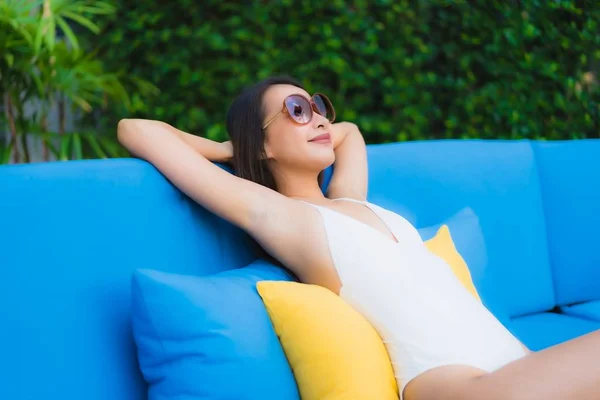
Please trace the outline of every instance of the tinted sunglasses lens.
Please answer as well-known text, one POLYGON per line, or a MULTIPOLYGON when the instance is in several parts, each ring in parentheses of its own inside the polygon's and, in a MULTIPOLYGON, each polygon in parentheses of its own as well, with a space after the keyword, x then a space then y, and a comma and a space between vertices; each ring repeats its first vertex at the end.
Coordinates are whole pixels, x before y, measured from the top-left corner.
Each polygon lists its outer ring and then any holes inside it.
POLYGON ((329 120, 332 123, 335 119, 335 111, 332 104, 327 97, 321 94, 316 94, 312 97, 314 102, 318 113, 329 120))
POLYGON ((306 124, 311 120, 312 116, 312 111, 311 107, 309 103, 306 99, 301 96, 292 95, 285 99, 285 104, 288 112, 291 118, 296 122, 302 124, 306 124))

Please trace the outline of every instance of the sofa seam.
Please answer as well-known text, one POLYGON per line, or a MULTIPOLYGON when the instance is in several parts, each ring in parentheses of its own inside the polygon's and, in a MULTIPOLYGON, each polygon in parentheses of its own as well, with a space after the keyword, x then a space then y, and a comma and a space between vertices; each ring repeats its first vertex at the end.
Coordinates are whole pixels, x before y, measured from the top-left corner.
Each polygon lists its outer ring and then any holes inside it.
POLYGON ((537 184, 543 217, 545 244, 545 251, 550 269, 550 277, 551 277, 553 304, 554 308, 559 306, 557 299, 555 280, 554 267, 550 252, 550 244, 549 242, 547 209, 545 199, 543 193, 542 177, 541 176, 538 160, 537 145, 539 143, 529 140, 529 145, 531 150, 534 163, 536 178, 537 176, 537 184))

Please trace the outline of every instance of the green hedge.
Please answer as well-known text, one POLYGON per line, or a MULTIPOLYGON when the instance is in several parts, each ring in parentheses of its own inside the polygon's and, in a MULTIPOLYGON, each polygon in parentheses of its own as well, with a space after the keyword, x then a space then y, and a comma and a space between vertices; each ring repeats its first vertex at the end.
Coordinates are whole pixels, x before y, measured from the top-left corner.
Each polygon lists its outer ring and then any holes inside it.
MULTIPOLYGON (((122 0, 117 18, 106 25, 101 35, 93 39, 109 68, 119 68, 157 84, 162 94, 141 104, 139 95, 133 95, 135 116, 165 120, 183 129, 218 140, 227 138, 224 123, 226 110, 233 97, 245 86, 273 74, 290 74, 304 83, 309 90, 326 92, 335 104, 340 119, 357 122, 369 143, 436 138, 545 138, 549 139, 597 137, 600 131, 600 92, 597 75, 600 65, 600 1, 463 1, 333 0, 325 2, 291 0, 247 2, 253 5, 241 6, 222 1, 173 0, 166 2, 135 2, 122 0)), ((109 109, 100 122, 109 130, 125 112, 121 110, 109 109)))

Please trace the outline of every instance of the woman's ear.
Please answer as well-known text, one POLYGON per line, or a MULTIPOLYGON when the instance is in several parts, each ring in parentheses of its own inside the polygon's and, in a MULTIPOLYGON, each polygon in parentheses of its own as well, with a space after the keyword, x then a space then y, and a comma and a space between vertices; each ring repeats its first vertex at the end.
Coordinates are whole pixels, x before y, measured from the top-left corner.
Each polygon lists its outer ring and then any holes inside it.
POLYGON ((263 156, 261 156, 261 159, 265 159, 265 155, 266 157, 266 159, 274 159, 273 154, 267 142, 265 142, 264 147, 265 151, 263 156))

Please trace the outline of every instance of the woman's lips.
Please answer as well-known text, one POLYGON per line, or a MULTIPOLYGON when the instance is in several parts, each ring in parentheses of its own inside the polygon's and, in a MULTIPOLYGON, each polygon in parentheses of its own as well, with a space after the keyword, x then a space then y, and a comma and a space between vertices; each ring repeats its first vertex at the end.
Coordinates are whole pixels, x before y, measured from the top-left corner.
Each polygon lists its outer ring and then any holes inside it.
POLYGON ((310 140, 308 141, 312 143, 326 144, 331 143, 331 137, 329 133, 325 134, 319 135, 310 140))

